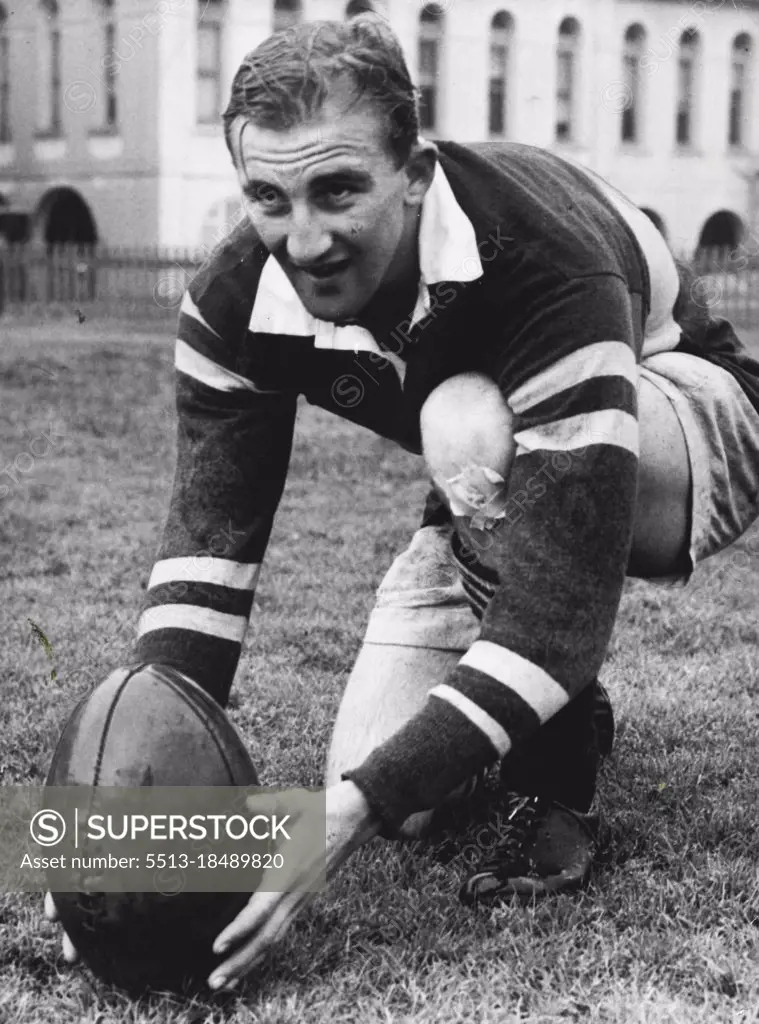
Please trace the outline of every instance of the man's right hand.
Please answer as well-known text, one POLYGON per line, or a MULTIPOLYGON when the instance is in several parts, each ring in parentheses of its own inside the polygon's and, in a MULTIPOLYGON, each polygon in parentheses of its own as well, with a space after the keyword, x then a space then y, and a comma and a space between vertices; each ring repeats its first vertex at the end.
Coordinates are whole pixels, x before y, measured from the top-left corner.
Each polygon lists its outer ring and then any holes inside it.
MULTIPOLYGON (((78 959, 78 954, 68 935, 63 931, 62 949, 64 958, 67 963, 75 963, 78 959)), ((45 896, 44 907, 45 917, 52 922, 56 922, 60 919, 51 894, 48 891, 45 896)))

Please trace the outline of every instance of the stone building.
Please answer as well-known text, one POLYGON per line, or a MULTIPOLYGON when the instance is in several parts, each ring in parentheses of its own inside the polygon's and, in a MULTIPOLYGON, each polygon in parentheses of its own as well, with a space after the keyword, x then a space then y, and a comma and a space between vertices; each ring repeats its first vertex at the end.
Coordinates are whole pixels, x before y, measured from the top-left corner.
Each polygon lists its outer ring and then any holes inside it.
POLYGON ((222 137, 219 115, 240 58, 273 30, 299 19, 344 18, 371 7, 388 18, 400 37, 421 92, 424 134, 431 138, 515 140, 548 147, 588 165, 625 191, 656 220, 676 250, 690 253, 700 244, 759 245, 759 1, 755 0, 451 0, 175 0, 32 0, 22 5, 0 0, 0 232, 10 239, 97 241, 110 246, 211 247, 238 212, 237 187, 222 137))

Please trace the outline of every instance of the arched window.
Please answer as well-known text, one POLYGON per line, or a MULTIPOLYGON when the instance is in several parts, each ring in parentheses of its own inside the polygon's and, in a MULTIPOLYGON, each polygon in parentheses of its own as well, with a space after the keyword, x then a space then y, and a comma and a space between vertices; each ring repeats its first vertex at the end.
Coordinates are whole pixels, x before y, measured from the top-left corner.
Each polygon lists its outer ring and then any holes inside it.
POLYGON ((79 192, 68 187, 52 188, 42 198, 37 213, 37 218, 45 242, 49 245, 75 244, 81 246, 97 245, 98 233, 94 217, 89 206, 79 192))
POLYGON ((444 27, 444 13, 437 3, 426 3, 421 12, 420 17, 418 63, 418 82, 420 93, 420 126, 423 131, 436 132, 439 128, 438 78, 441 64, 444 27))
POLYGON ((4 5, 0 4, 0 143, 6 143, 11 141, 10 102, 10 56, 7 12, 4 5))
POLYGON ((734 38, 732 52, 728 140, 731 147, 742 147, 745 143, 745 128, 748 123, 747 99, 749 92, 752 45, 750 35, 743 33, 734 38))
POLYGON ((627 28, 624 39, 623 68, 623 81, 625 105, 621 115, 621 137, 624 142, 636 143, 641 141, 642 127, 641 123, 643 102, 641 62, 644 50, 646 38, 645 29, 638 23, 627 28))
POLYGON ((101 32, 103 55, 101 62, 103 70, 102 84, 103 88, 103 127, 108 130, 113 130, 117 124, 117 97, 116 76, 118 63, 116 57, 116 49, 117 43, 115 5, 114 0, 99 0, 101 23, 101 32))
POLYGON ((511 49, 514 25, 512 15, 500 10, 491 20, 490 45, 489 110, 489 132, 491 136, 504 136, 508 128, 508 90, 511 49))
POLYGON ((302 13, 302 5, 301 0, 274 0, 273 13, 273 32, 280 31, 291 27, 298 23, 301 19, 302 13))
POLYGON ((681 34, 678 64, 678 82, 676 128, 676 140, 679 145, 687 146, 692 144, 695 127, 696 85, 696 66, 699 59, 700 39, 697 30, 689 29, 681 34))
POLYGON ((580 33, 579 21, 569 16, 560 23, 557 51, 557 66, 556 117, 555 138, 561 141, 573 141, 576 135, 576 87, 578 72, 580 33))
POLYGON ((345 18, 348 19, 355 17, 361 14, 371 13, 375 13, 375 9, 371 0, 349 0, 346 7, 345 14, 345 18))
POLYGON ((736 249, 742 241, 745 233, 745 227, 740 217, 731 211, 725 210, 720 210, 708 218, 703 227, 698 241, 698 250, 714 248, 725 248, 736 249))
POLYGON ((37 126, 40 134, 56 136, 60 134, 61 128, 61 38, 59 6, 57 0, 40 0, 38 8, 37 54, 38 96, 37 126))
POLYGON ((224 9, 223 0, 198 0, 197 43, 197 80, 196 99, 197 123, 202 124, 215 124, 219 122, 221 112, 222 36, 224 9))

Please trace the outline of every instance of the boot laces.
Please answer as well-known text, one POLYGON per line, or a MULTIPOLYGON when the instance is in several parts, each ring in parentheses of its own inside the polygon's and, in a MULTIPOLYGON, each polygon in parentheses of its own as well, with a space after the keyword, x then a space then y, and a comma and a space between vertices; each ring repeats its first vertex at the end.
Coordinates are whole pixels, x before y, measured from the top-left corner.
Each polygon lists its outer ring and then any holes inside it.
POLYGON ((509 812, 503 827, 502 836, 493 848, 489 856, 483 863, 480 872, 496 871, 511 861, 519 858, 537 823, 542 806, 540 797, 512 794, 509 798, 509 812))

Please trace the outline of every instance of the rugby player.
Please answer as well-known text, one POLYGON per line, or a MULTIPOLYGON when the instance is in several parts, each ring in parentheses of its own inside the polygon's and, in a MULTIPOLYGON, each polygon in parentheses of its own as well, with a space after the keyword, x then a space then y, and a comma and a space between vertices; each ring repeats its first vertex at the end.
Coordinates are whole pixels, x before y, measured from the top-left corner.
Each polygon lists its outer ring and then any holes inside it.
MULTIPOLYGON (((575 888, 587 879, 597 842, 593 801, 599 757, 611 747, 612 714, 598 679, 627 575, 685 583, 698 563, 738 539, 757 516, 759 472, 759 371, 724 318, 680 316, 687 298, 664 238, 641 211, 597 176, 548 152, 524 145, 432 143, 420 137, 416 94, 397 40, 381 19, 310 23, 272 36, 246 57, 235 78, 224 119, 227 144, 239 178, 247 216, 191 284, 182 304, 176 350, 176 391, 180 427, 176 478, 161 550, 151 575, 135 653, 139 661, 172 663, 226 705, 272 524, 285 483, 299 396, 421 454, 432 488, 417 532, 382 582, 364 641, 339 710, 327 763, 328 871, 374 836, 420 836, 434 812, 496 762, 512 805, 508 832, 462 887, 463 899, 475 902, 575 888), (365 371, 377 385, 359 386, 365 371)), ((214 988, 231 988, 279 938, 308 898, 309 865, 288 894, 259 892, 216 941, 217 953, 236 948, 209 981, 214 988)))

